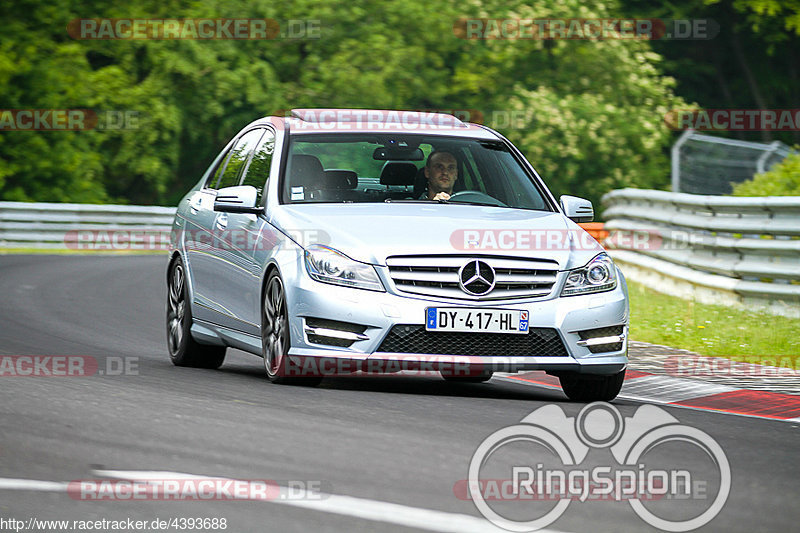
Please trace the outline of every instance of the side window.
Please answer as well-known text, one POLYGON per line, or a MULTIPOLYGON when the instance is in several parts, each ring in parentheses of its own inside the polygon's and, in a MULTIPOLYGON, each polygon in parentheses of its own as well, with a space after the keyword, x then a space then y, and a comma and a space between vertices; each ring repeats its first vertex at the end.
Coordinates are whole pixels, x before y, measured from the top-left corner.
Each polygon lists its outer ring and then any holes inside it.
POLYGON ((255 149, 252 158, 243 178, 242 185, 250 185, 255 187, 258 191, 258 204, 260 202, 265 184, 268 180, 270 175, 270 170, 275 144, 275 135, 272 130, 267 129, 255 149))
POLYGON ((486 189, 485 185, 480 177, 475 159, 474 158, 471 150, 464 146, 461 151, 461 155, 464 162, 463 168, 464 172, 463 180, 466 186, 467 190, 477 190, 485 193, 486 189))
POLYGON ((263 133, 264 129, 257 129, 249 132, 242 136, 236 143, 233 148, 220 178, 215 188, 220 189, 226 187, 235 186, 239 184, 239 179, 245 163, 250 153, 253 149, 263 133))
POLYGON ((230 150, 224 154, 216 168, 213 175, 207 179, 205 186, 207 188, 214 188, 218 182, 230 154, 230 150))
POLYGON ((494 195, 499 199, 507 203, 512 203, 524 208, 540 210, 545 209, 546 204, 544 200, 536 191, 535 187, 525 186, 523 184, 530 183, 530 179, 524 172, 519 164, 514 160, 509 152, 498 153, 498 162, 502 170, 506 177, 503 181, 508 185, 508 191, 499 191, 494 195), (504 198, 509 192, 511 196, 504 198))

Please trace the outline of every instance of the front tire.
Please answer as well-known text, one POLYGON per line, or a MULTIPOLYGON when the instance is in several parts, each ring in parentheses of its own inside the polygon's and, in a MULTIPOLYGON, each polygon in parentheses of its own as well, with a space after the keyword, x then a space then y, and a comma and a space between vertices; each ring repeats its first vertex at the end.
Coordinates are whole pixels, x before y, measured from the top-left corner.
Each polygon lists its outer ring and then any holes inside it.
POLYGON ((625 370, 615 374, 606 376, 598 375, 567 374, 559 376, 559 378, 563 391, 570 400, 578 402, 609 401, 613 400, 620 392, 625 376, 625 370))
POLYGON ((267 377, 272 383, 312 386, 320 385, 323 377, 313 376, 295 377, 291 374, 301 374, 301 369, 293 365, 288 355, 290 344, 288 313, 284 285, 280 276, 274 269, 268 276, 263 296, 261 328, 262 346, 262 354, 267 377))
POLYGON ((181 258, 177 257, 172 263, 169 269, 168 276, 166 325, 168 349, 172 363, 177 366, 214 369, 222 365, 225 357, 226 347, 201 344, 195 341, 191 334, 192 317, 184 266, 181 258))

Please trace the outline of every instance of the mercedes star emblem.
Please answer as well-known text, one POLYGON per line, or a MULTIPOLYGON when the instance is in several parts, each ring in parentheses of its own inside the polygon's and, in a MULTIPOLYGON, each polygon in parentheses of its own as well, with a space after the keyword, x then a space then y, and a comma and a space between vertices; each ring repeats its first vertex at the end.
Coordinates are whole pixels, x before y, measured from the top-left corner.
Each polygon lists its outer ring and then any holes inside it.
POLYGON ((459 286, 465 293, 477 296, 487 295, 495 287, 495 270, 487 263, 477 259, 469 262, 460 268, 459 273, 459 286))

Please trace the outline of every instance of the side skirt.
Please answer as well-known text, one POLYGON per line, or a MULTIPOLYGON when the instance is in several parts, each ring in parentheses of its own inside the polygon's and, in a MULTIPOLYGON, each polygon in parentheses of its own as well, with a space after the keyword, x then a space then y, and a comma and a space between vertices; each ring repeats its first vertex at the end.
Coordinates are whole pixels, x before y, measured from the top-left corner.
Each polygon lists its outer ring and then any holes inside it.
POLYGON ((198 319, 194 319, 191 329, 191 334, 198 342, 220 346, 227 346, 239 349, 261 356, 261 339, 262 338, 198 319))

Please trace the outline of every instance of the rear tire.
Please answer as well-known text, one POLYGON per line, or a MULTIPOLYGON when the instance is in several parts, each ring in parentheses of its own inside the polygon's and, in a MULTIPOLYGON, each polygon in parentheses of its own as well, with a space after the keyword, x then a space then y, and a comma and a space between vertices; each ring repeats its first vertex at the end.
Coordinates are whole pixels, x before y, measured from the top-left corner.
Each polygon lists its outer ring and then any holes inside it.
POLYGON ((563 391, 570 400, 578 402, 611 401, 619 394, 624 380, 625 370, 609 376, 598 375, 566 374, 559 376, 559 378, 563 391))
POLYGON ((262 353, 267 377, 272 383, 311 386, 316 386, 320 384, 323 378, 318 376, 302 377, 291 377, 295 373, 300 374, 302 369, 292 364, 288 354, 290 347, 290 341, 288 315, 284 286, 279 274, 274 269, 268 276, 262 300, 261 332, 262 342, 262 353))
POLYGON ((226 347, 201 344, 194 340, 191 334, 192 317, 184 266, 181 258, 177 257, 172 263, 169 269, 168 275, 166 324, 168 349, 172 363, 177 366, 214 369, 220 367, 225 359, 226 347))

